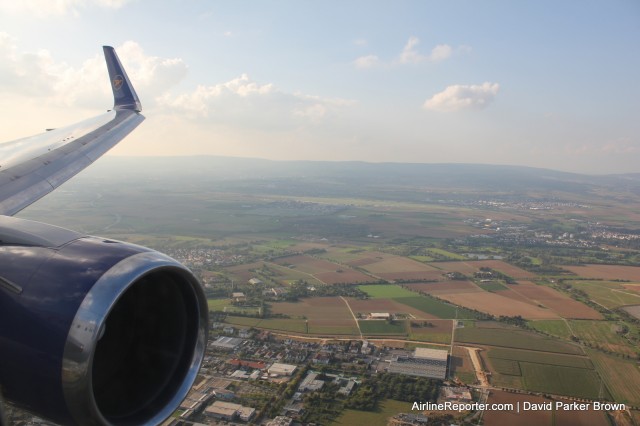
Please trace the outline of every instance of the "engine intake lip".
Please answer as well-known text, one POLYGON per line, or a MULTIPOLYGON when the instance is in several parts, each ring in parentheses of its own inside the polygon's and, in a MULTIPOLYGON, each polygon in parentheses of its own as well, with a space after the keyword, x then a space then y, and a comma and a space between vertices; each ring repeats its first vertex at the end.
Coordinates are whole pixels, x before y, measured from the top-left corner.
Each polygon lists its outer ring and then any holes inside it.
MULTIPOLYGON (((204 356, 207 334, 208 316, 205 296, 199 283, 189 270, 171 258, 160 253, 151 251, 135 254, 117 263, 101 277, 85 296, 75 316, 66 340, 62 365, 62 389, 69 410, 76 423, 84 425, 157 425, 170 416, 186 396, 194 382, 204 356), (96 352, 100 350, 100 339, 111 330, 106 326, 109 319, 118 315, 118 305, 139 296, 130 296, 141 288, 148 293, 154 283, 149 280, 159 273, 170 282, 168 286, 177 298, 175 310, 179 315, 177 321, 184 332, 184 337, 174 332, 175 338, 164 342, 181 345, 173 362, 169 362, 169 371, 160 378, 162 385, 141 399, 142 404, 139 410, 132 410, 129 406, 124 414, 114 414, 113 407, 103 410, 105 405, 96 394, 94 387, 100 379, 95 377, 96 352)), ((135 373, 135 368, 129 370, 135 373)))

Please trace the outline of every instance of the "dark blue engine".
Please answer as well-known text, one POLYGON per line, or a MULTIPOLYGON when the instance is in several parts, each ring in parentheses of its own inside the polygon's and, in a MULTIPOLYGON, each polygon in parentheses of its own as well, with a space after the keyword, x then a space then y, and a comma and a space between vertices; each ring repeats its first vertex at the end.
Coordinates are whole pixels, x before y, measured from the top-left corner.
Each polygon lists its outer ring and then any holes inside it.
POLYGON ((9 217, 0 217, 0 386, 4 398, 38 415, 63 424, 98 425, 127 425, 158 424, 172 414, 187 394, 195 379, 204 355, 208 324, 206 299, 198 281, 188 269, 167 256, 140 246, 83 235, 57 227, 9 217))

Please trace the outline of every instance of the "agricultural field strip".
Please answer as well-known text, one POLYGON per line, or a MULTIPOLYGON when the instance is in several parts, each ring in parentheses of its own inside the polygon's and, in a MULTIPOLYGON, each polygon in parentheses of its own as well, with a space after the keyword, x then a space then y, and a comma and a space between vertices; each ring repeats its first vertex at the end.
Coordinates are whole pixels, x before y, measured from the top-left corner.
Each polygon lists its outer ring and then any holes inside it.
POLYGON ((266 261, 263 262, 271 266, 279 268, 284 268, 293 272, 306 275, 320 282, 325 285, 327 285, 327 283, 326 283, 314 275, 300 270, 288 267, 288 266, 275 263, 266 261))
POLYGON ((566 355, 555 353, 549 353, 537 351, 497 348, 493 348, 488 351, 489 358, 494 359, 501 359, 542 364, 579 368, 590 369, 594 368, 592 361, 586 356, 570 355, 566 355))
POLYGON ((631 296, 636 297, 640 297, 638 294, 632 293, 618 289, 611 289, 612 292, 617 292, 625 294, 631 296))
POLYGON ((581 347, 565 341, 555 340, 539 337, 532 333, 528 337, 527 332, 509 331, 504 330, 497 332, 493 329, 485 329, 477 328, 471 329, 463 328, 456 331, 456 342, 461 343, 469 343, 486 346, 492 346, 500 348, 520 349, 543 353, 555 353, 573 355, 583 355, 584 353, 581 347), (540 348, 543 344, 546 347, 540 348))

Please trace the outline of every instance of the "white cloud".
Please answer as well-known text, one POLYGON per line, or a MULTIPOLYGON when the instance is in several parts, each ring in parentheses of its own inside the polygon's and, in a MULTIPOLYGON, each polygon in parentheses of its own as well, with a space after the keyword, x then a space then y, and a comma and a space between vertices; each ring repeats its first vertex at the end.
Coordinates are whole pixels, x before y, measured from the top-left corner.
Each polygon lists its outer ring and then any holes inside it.
MULTIPOLYGON (((31 52, 21 51, 15 39, 5 33, 0 33, 0 94, 24 98, 39 99, 43 102, 59 106, 89 108, 105 108, 104 102, 111 94, 104 58, 101 52, 96 52, 95 56, 85 61, 78 67, 57 60, 46 50, 31 52)), ((163 58, 147 55, 137 43, 128 41, 116 49, 136 89, 143 100, 143 106, 148 104, 152 98, 176 85, 186 75, 187 67, 180 58, 163 58)))
POLYGON ((40 18, 46 18, 54 16, 64 16, 66 15, 79 16, 82 9, 95 5, 105 8, 117 9, 122 7, 133 0, 24 0, 20 1, 10 0, 0 0, 0 10, 10 13, 19 14, 28 14, 40 18))
POLYGON ((444 44, 438 45, 434 47, 429 55, 421 54, 417 49, 418 44, 419 46, 420 41, 417 37, 413 36, 408 40, 399 56, 399 62, 403 64, 412 63, 418 63, 426 61, 437 62, 447 59, 452 55, 453 50, 450 45, 444 44))
POLYGON ((455 85, 449 86, 443 91, 436 94, 425 102, 423 106, 428 109, 439 111, 455 111, 467 109, 481 109, 486 107, 489 103, 493 101, 499 90, 499 84, 486 82, 481 85, 455 85))
POLYGON ((221 106, 226 102, 240 98, 249 98, 257 96, 266 95, 273 91, 273 84, 267 84, 260 85, 250 80, 247 74, 242 74, 241 76, 224 83, 209 86, 199 85, 193 92, 182 94, 175 96, 167 93, 158 99, 160 105, 190 112, 203 116, 207 116, 210 110, 221 106))
POLYGON ((377 66, 381 64, 381 62, 378 57, 379 56, 373 55, 366 55, 368 56, 364 56, 357 58, 354 62, 355 66, 358 68, 371 68, 377 66))
POLYGON ((298 120, 305 122, 318 123, 342 108, 352 105, 354 101, 326 98, 296 93, 289 93, 279 90, 271 83, 260 83, 253 81, 246 73, 227 82, 208 86, 200 85, 192 92, 175 95, 167 93, 157 99, 158 103, 167 110, 178 114, 185 113, 193 120, 209 123, 215 122, 246 127, 258 127, 266 130, 275 128, 279 129, 295 127, 298 120))
POLYGON ((429 54, 429 59, 434 62, 438 62, 447 59, 452 55, 453 50, 450 45, 442 44, 443 45, 438 45, 433 48, 430 55, 429 54))
POLYGON ((358 68, 369 68, 383 66, 389 66, 401 64, 416 64, 426 62, 435 63, 443 61, 450 58, 456 53, 469 53, 471 50, 470 46, 462 45, 455 49, 447 44, 440 44, 433 47, 429 54, 421 53, 418 48, 420 42, 419 38, 415 36, 411 36, 396 59, 389 61, 383 61, 376 55, 372 54, 365 56, 361 56, 354 61, 354 65, 358 68))

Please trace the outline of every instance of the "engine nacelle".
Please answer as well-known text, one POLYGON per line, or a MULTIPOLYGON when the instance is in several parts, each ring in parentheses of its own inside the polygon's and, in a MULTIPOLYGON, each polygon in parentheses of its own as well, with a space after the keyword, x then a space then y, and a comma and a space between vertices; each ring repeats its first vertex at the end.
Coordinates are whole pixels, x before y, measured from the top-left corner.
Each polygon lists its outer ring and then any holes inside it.
POLYGON ((196 377, 203 358, 207 340, 208 308, 201 285, 189 270, 168 256, 140 246, 83 235, 57 227, 8 217, 0 217, 0 387, 6 399, 41 416, 63 424, 98 425, 155 425, 169 417, 186 396, 196 377))

